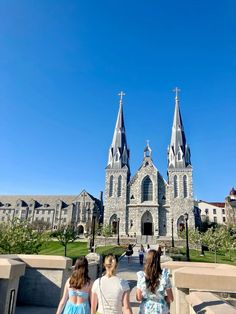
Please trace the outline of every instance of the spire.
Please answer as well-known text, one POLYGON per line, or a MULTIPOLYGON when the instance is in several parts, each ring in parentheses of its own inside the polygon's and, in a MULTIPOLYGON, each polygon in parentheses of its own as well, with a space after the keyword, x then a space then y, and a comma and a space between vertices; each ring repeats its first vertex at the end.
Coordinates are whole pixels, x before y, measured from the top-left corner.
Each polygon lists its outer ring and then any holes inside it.
POLYGON ((172 130, 171 141, 170 146, 168 149, 168 167, 182 168, 191 165, 190 156, 190 150, 186 142, 186 141, 182 119, 179 106, 179 96, 178 94, 181 90, 176 87, 173 91, 175 92, 175 109, 172 130))
POLYGON ((113 168, 118 169, 122 168, 126 165, 129 169, 129 150, 127 146, 124 121, 123 112, 123 96, 125 96, 125 94, 122 90, 118 95, 120 96, 119 107, 119 109, 115 128, 112 142, 111 146, 109 150, 108 165, 109 168, 113 168))
POLYGON ((146 157, 150 157, 151 159, 152 153, 152 149, 151 149, 149 144, 149 140, 147 140, 147 142, 146 146, 144 150, 144 159, 146 157))

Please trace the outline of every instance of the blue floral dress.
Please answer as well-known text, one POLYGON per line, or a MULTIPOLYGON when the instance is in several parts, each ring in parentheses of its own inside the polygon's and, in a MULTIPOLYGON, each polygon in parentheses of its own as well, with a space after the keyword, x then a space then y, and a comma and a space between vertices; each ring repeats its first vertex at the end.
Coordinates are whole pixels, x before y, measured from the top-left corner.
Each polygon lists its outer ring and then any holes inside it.
POLYGON ((89 296, 87 292, 79 291, 81 290, 76 290, 69 288, 69 297, 72 296, 78 296, 84 299, 84 302, 83 302, 79 304, 75 304, 68 300, 64 309, 63 314, 90 314, 90 308, 89 304, 88 299, 89 296))
POLYGON ((165 300, 165 290, 169 288, 171 288, 171 283, 169 277, 169 272, 167 269, 163 269, 160 278, 160 282, 156 289, 156 290, 155 294, 150 291, 146 286, 145 274, 142 270, 137 273, 138 280, 137 281, 137 287, 141 290, 143 298, 139 308, 139 314, 168 314, 169 312, 169 308, 167 303, 165 300))

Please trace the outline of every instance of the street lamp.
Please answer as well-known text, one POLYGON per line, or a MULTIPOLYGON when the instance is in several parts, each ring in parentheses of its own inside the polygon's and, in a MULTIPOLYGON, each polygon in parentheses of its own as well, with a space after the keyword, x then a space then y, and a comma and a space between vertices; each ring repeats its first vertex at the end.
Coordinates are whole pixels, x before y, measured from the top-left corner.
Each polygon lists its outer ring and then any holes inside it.
POLYGON ((117 221, 117 244, 119 247, 120 243, 119 232, 120 218, 118 218, 117 221))
POLYGON ((174 220, 172 217, 171 221, 171 225, 172 239, 172 247, 174 247, 174 232, 173 228, 174 220))
POLYGON ((96 217, 94 213, 93 212, 92 219, 92 239, 90 243, 90 251, 93 252, 94 252, 94 247, 95 231, 95 227, 96 217))
POLYGON ((186 237, 186 260, 189 261, 190 261, 189 248, 188 233, 188 220, 189 216, 188 218, 188 213, 185 213, 184 215, 185 221, 186 237))

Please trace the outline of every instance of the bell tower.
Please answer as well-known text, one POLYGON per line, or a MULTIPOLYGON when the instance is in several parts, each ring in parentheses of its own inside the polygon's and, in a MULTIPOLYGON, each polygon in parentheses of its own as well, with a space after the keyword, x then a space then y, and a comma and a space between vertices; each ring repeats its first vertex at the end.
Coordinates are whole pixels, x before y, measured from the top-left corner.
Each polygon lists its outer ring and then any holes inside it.
POLYGON ((119 109, 113 137, 112 143, 109 150, 108 159, 108 163, 106 168, 105 187, 104 221, 105 224, 111 225, 113 233, 117 233, 119 228, 120 235, 125 235, 127 232, 127 185, 129 181, 130 177, 129 156, 129 150, 127 144, 124 120, 123 113, 123 96, 125 96, 125 93, 121 91, 119 94, 120 98, 119 105, 119 109))
MULTIPOLYGON (((174 234, 177 235, 178 228, 183 227, 184 219, 183 215, 188 212, 189 222, 189 226, 194 226, 195 223, 193 210, 194 206, 193 194, 192 171, 190 148, 187 144, 179 105, 179 91, 180 91, 177 87, 174 89, 175 95, 175 109, 172 130, 170 146, 168 148, 168 178, 169 190, 170 212, 171 217, 173 221, 174 234)), ((171 226, 169 222, 168 227, 168 234, 171 234, 171 226)))

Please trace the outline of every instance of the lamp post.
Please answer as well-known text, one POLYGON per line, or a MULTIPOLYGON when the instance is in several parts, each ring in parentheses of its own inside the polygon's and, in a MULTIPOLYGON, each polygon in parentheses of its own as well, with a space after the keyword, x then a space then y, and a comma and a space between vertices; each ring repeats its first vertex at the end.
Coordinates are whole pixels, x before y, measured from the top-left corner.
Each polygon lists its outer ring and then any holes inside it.
POLYGON ((172 239, 172 247, 174 247, 174 232, 173 228, 174 220, 172 217, 171 221, 171 225, 172 239))
POLYGON ((189 248, 188 233, 188 213, 185 213, 184 215, 185 221, 186 237, 186 260, 189 261, 190 261, 189 248))
POLYGON ((119 247, 120 243, 119 232, 120 218, 118 218, 117 221, 117 244, 119 247))
POLYGON ((90 243, 90 251, 93 252, 94 252, 94 247, 95 231, 95 225, 96 217, 93 213, 92 218, 92 239, 90 243))

